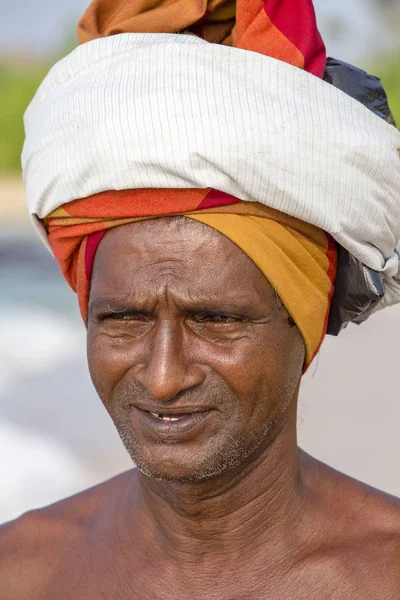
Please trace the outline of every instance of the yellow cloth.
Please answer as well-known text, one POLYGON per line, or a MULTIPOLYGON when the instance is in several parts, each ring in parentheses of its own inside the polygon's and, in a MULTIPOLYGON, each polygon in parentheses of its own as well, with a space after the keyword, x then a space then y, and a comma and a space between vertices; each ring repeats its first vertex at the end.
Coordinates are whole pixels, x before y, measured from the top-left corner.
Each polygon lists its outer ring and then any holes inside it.
MULTIPOLYGON (((302 232, 289 226, 285 226, 274 220, 262 217, 232 214, 198 214, 188 216, 213 228, 227 237, 249 256, 273 286, 288 312, 296 324, 304 340, 306 352, 306 367, 310 364, 320 346, 325 335, 333 289, 333 283, 336 272, 336 252, 335 245, 322 230, 304 223, 304 227, 313 237, 309 237, 302 232)), ((296 220, 297 226, 301 225, 301 221, 296 220)))

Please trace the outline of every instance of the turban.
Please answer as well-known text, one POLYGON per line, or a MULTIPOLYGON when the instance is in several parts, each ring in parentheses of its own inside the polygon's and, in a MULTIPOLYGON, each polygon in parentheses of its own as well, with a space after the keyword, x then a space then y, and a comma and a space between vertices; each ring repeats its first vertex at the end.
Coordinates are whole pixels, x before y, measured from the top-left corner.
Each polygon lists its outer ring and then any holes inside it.
POLYGON ((200 2, 153 0, 94 0, 77 27, 82 45, 52 68, 25 114, 26 139, 22 158, 28 205, 36 226, 57 259, 65 277, 78 294, 82 316, 86 319, 91 271, 96 249, 107 229, 140 219, 179 214, 206 224, 229 238, 254 261, 272 284, 304 337, 307 367, 317 351, 325 334, 336 269, 335 239, 363 263, 393 279, 397 275, 400 232, 399 133, 353 99, 321 80, 325 65, 325 49, 317 29, 312 0, 213 0, 200 2))

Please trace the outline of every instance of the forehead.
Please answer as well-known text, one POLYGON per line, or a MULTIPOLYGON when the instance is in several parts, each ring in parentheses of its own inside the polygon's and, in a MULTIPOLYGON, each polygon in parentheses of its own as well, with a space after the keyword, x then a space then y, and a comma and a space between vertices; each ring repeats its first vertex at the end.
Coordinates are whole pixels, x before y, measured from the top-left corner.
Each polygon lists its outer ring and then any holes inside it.
POLYGON ((266 278, 249 257, 229 239, 206 225, 184 217, 150 219, 121 226, 108 231, 102 240, 97 251, 92 275, 91 294, 108 294, 146 293, 150 290, 171 288, 188 295, 214 295, 219 296, 229 294, 246 301, 255 300, 267 296, 273 296, 273 290, 266 278))

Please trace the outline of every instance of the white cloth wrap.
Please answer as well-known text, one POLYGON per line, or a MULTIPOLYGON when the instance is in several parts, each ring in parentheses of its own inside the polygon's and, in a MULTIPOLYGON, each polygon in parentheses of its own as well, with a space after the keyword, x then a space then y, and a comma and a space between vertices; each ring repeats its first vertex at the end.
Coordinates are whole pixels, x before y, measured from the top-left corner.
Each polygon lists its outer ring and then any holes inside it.
POLYGON ((355 100, 318 78, 290 65, 257 53, 208 43, 194 36, 171 34, 138 34, 132 33, 103 38, 82 45, 53 67, 38 90, 25 115, 26 138, 22 158, 29 210, 44 239, 45 233, 36 217, 43 218, 66 202, 103 191, 136 188, 212 188, 226 192, 244 201, 257 201, 311 223, 325 230, 368 267, 382 272, 389 294, 384 303, 400 302, 400 133, 355 100))

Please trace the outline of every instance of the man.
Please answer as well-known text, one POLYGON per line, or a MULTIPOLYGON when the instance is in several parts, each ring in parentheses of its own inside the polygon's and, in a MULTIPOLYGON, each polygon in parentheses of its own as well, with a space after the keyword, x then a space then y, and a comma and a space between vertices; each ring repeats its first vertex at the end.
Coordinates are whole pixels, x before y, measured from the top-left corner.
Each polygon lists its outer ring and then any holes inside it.
POLYGON ((58 504, 28 514, 3 528, 0 545, 0 589, 4 599, 201 599, 396 599, 400 597, 400 502, 332 470, 296 447, 296 408, 301 376, 315 355, 326 331, 336 272, 336 246, 330 234, 367 267, 381 274, 393 302, 398 301, 399 192, 398 132, 355 102, 297 67, 321 74, 323 49, 315 28, 311 3, 239 4, 233 29, 231 5, 196 6, 141 6, 137 15, 129 4, 94 2, 81 24, 82 37, 132 31, 153 31, 146 19, 148 11, 157 31, 187 31, 243 48, 266 26, 270 54, 291 65, 251 52, 208 43, 193 36, 123 34, 86 43, 54 69, 36 96, 26 116, 27 140, 23 156, 29 206, 38 226, 78 296, 88 335, 88 361, 93 382, 137 468, 58 504))

